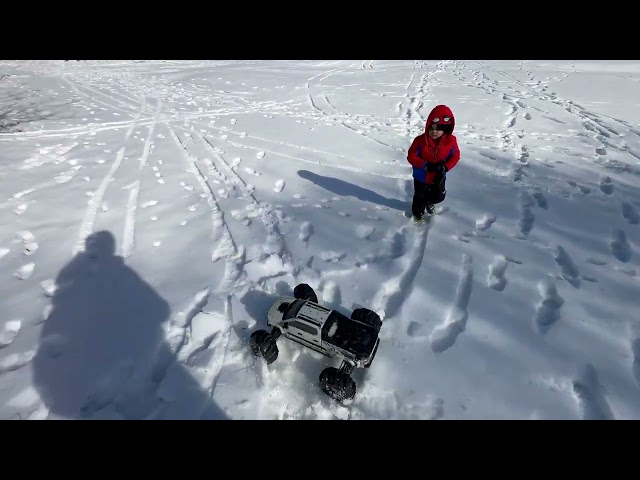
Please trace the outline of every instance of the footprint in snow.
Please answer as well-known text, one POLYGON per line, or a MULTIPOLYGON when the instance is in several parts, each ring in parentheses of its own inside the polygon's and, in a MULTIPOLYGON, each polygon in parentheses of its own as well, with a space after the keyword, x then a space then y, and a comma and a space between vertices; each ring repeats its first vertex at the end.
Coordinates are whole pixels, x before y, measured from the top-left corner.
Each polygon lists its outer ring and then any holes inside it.
POLYGON ((539 332, 544 335, 551 327, 555 323, 560 319, 560 310, 565 300, 560 296, 554 283, 549 279, 544 279, 538 283, 538 289, 541 295, 541 299, 535 310, 534 321, 539 332))
POLYGON ((17 205, 14 211, 15 214, 20 215, 24 213, 28 208, 28 203, 22 203, 18 205, 17 205))
POLYGON ((537 203, 539 208, 547 209, 548 207, 548 202, 545 196, 542 192, 538 191, 536 191, 531 194, 534 199, 535 199, 537 203))
POLYGON ((322 294, 322 298, 323 302, 332 307, 335 308, 339 307, 342 303, 341 291, 339 285, 335 282, 330 280, 323 283, 320 287, 322 294))
POLYGON ((497 217, 494 215, 485 215, 485 216, 478 220, 476 220, 476 229, 483 231, 484 231, 490 228, 492 224, 496 221, 497 217))
POLYGON ((567 251, 560 245, 556 245, 554 252, 554 258, 560 270, 560 276, 566 280, 575 287, 578 288, 580 284, 580 273, 577 266, 567 251))
POLYGON ((608 195, 610 195, 613 193, 614 189, 611 178, 609 176, 605 176, 601 178, 600 185, 600 190, 604 193, 608 195))
POLYGON ((0 363, 0 374, 6 373, 12 371, 18 370, 26 365, 32 360, 35 355, 36 351, 34 350, 24 352, 20 353, 16 353, 9 355, 3 359, 0 363))
POLYGON ((375 226, 371 225, 366 225, 362 224, 364 225, 358 225, 355 229, 355 233, 357 237, 358 238, 362 240, 367 239, 369 239, 371 235, 375 232, 375 226))
POLYGON ((24 265, 17 270, 14 274, 15 277, 21 280, 25 280, 29 279, 32 275, 35 268, 35 264, 34 263, 30 263, 24 265))
POLYGON ((52 297, 55 293, 57 289, 57 286, 54 280, 50 279, 49 279, 42 281, 40 284, 44 292, 44 294, 48 297, 52 297))
POLYGON ((21 328, 22 322, 19 320, 11 320, 6 322, 3 327, 0 331, 0 349, 4 348, 10 345, 15 339, 19 332, 21 328))
POLYGON ((24 230, 22 231, 17 231, 16 235, 25 245, 35 243, 35 237, 30 231, 24 230))
POLYGON ((505 274, 507 268, 508 262, 507 258, 501 255, 500 255, 495 258, 493 263, 489 267, 489 271, 487 279, 487 286, 497 291, 503 291, 506 285, 507 281, 505 274))
POLYGON ((325 251, 320 254, 320 256, 324 261, 329 262, 337 263, 348 255, 347 254, 346 252, 325 251))
POLYGON ((622 212, 625 219, 631 224, 636 224, 640 223, 640 216, 633 206, 628 202, 624 202, 622 205, 622 212))
POLYGON ((619 261, 627 263, 631 257, 633 253, 629 244, 627 240, 626 235, 624 231, 620 229, 616 229, 613 233, 613 238, 610 244, 610 248, 612 253, 619 261))
POLYGON ((275 191, 273 192, 279 193, 283 190, 285 186, 285 182, 281 179, 276 182, 273 190, 275 191))
POLYGON ((310 237, 313 233, 313 226, 310 222, 306 221, 307 222, 303 222, 300 226, 300 229, 299 238, 305 245, 308 244, 310 237))

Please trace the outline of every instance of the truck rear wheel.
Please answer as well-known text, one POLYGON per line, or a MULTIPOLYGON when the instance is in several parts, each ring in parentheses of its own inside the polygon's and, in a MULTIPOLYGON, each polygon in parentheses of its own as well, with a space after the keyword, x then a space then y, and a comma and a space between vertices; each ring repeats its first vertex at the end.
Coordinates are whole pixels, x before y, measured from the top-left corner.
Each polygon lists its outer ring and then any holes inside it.
POLYGON ((276 343, 276 339, 273 338, 271 334, 264 330, 257 330, 251 334, 250 341, 250 345, 254 355, 263 357, 267 364, 271 364, 277 359, 279 351, 276 343))
POLYGON ((354 398, 357 390, 355 380, 348 374, 334 367, 326 367, 321 373, 319 377, 319 384, 323 392, 331 398, 338 401, 350 400, 354 398))
POLYGON ((306 300, 310 300, 311 302, 318 303, 318 299, 316 294, 312 288, 307 283, 303 283, 296 286, 293 292, 295 298, 300 299, 306 300))
POLYGON ((355 320, 360 321, 375 328, 378 333, 382 325, 382 321, 377 313, 369 309, 363 308, 358 308, 353 311, 351 315, 351 319, 355 320))

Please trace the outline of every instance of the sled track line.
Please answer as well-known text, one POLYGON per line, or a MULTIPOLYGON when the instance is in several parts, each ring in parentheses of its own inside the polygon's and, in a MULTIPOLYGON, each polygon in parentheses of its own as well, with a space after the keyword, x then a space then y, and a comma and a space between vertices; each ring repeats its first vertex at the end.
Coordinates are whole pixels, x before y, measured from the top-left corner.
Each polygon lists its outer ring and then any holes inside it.
MULTIPOLYGON (((225 177, 241 190, 244 198, 250 203, 260 212, 265 211, 262 204, 256 199, 254 194, 248 189, 245 181, 235 172, 224 158, 210 142, 205 136, 201 136, 201 141, 205 147, 224 168, 231 177, 225 177)), ((271 212, 267 212, 258 214, 267 231, 268 235, 275 239, 278 245, 282 246, 283 252, 278 255, 283 261, 285 265, 289 265, 293 269, 293 259, 291 254, 286 246, 285 239, 279 229, 279 221, 274 218, 271 212)))
MULTIPOLYGON (((256 208, 261 209, 263 208, 261 203, 256 199, 254 194, 249 190, 245 181, 235 172, 232 169, 228 163, 204 135, 201 140, 205 146, 225 169, 233 178, 229 178, 229 181, 240 188, 244 197, 250 201, 256 208)), ((267 214, 261 214, 261 218, 266 227, 271 228, 273 225, 279 223, 270 218, 271 216, 267 214)))
MULTIPOLYGON (((242 134, 229 129, 212 126, 208 126, 203 123, 198 121, 192 122, 196 124, 228 134, 231 134, 241 138, 253 139, 262 142, 289 147, 297 150, 306 151, 319 154, 323 156, 331 156, 347 160, 348 157, 338 154, 315 149, 282 141, 277 141, 261 137, 250 135, 243 136, 242 134)), ((266 150, 256 147, 246 146, 249 148, 266 151, 266 150)))
POLYGON ((312 108, 316 110, 320 113, 326 115, 324 111, 316 105, 313 99, 313 96, 311 92, 311 81, 316 80, 314 79, 327 75, 320 79, 319 82, 327 78, 334 73, 344 69, 335 69, 328 72, 322 72, 309 78, 305 83, 305 87, 307 91, 307 95, 312 108))
POLYGON ((384 147, 386 147, 399 152, 404 150, 393 146, 378 140, 366 134, 347 124, 343 121, 339 121, 338 124, 345 128, 350 130, 360 135, 366 139, 384 147))
POLYGON ((224 337, 222 344, 222 352, 219 364, 215 366, 215 371, 212 376, 210 384, 208 388, 209 392, 209 397, 212 401, 214 396, 220 374, 225 365, 226 358, 228 351, 228 346, 233 324, 233 318, 231 300, 231 294, 227 294, 224 299, 224 313, 227 323, 227 330, 223 333, 224 337))
MULTIPOLYGON (((115 80, 112 78, 107 78, 106 80, 108 84, 115 84, 121 88, 119 89, 111 90, 111 95, 117 95, 125 99, 124 101, 119 99, 115 97, 111 97, 114 101, 119 102, 123 104, 129 104, 134 105, 143 101, 144 96, 138 95, 134 93, 130 93, 129 88, 123 83, 121 79, 115 80)), ((105 96, 110 97, 106 93, 98 92, 105 96)), ((98 88, 98 87, 94 82, 91 86, 98 88)))
MULTIPOLYGON (((50 130, 38 130, 22 132, 14 132, 0 133, 0 141, 15 141, 16 137, 48 138, 78 136, 111 130, 117 130, 131 125, 131 120, 101 123, 101 126, 92 126, 82 125, 62 129, 50 130)), ((244 113, 246 109, 237 110, 229 109, 221 109, 219 110, 199 113, 187 114, 180 116, 178 113, 170 118, 165 118, 159 123, 164 123, 167 121, 192 121, 195 119, 207 118, 236 113, 244 113)), ((138 120, 136 126, 147 126, 153 123, 153 119, 138 120)), ((280 114, 280 112, 275 112, 261 111, 257 113, 267 113, 280 114)))
POLYGON ((100 102, 105 106, 112 105, 110 108, 115 108, 112 102, 111 104, 103 100, 100 100, 95 97, 98 95, 108 99, 110 101, 115 103, 115 105, 120 105, 116 108, 121 108, 125 107, 131 110, 136 111, 135 102, 133 105, 129 102, 125 102, 99 90, 99 87, 89 83, 80 83, 81 87, 91 93, 93 95, 87 95, 90 99, 100 102))
MULTIPOLYGON (((0 134, 0 141, 15 141, 15 137, 47 138, 64 137, 66 138, 79 136, 111 130, 118 130, 131 125, 131 120, 117 122, 106 122, 102 124, 104 126, 94 126, 88 127, 84 125, 62 129, 52 130, 43 130, 20 132, 8 133, 0 134)), ((137 126, 145 126, 151 123, 151 119, 137 122, 137 126)))
POLYGON ((114 161, 95 194, 91 197, 79 230, 77 242, 72 251, 73 255, 77 254, 84 251, 86 238, 92 233, 97 213, 106 192, 111 182, 118 170, 123 160, 126 149, 126 145, 139 119, 146 107, 146 99, 142 105, 135 118, 130 122, 130 126, 125 135, 124 140, 124 144, 119 150, 114 161))
MULTIPOLYGON (((321 75, 317 75, 306 82, 306 87, 309 91, 308 96, 310 102, 313 108, 326 118, 334 122, 338 125, 357 133, 365 138, 378 144, 396 151, 400 151, 397 148, 376 139, 346 124, 344 117, 351 119, 353 118, 351 116, 342 112, 333 106, 324 92, 320 94, 324 101, 332 111, 331 113, 328 112, 319 107, 314 100, 310 90, 310 80, 315 79, 321 75)), ((345 69, 337 69, 329 72, 323 77, 318 80, 318 86, 322 86, 320 82, 324 80, 333 74, 345 71, 345 69)), ((364 127, 366 125, 356 119, 355 121, 360 125, 364 127)))
POLYGON ((218 247, 212 254, 212 261, 216 261, 222 257, 230 258, 236 256, 238 251, 228 226, 224 219, 224 215, 217 201, 212 189, 208 183, 204 175, 198 166, 198 158, 189 152, 174 130, 169 127, 167 127, 172 138, 178 147, 182 152, 189 167, 189 171, 193 173, 202 189, 212 212, 212 231, 213 241, 220 240, 221 243, 218 247))
MULTIPOLYGON (((130 192, 127 207, 123 237, 123 241, 121 247, 123 257, 126 258, 132 254, 135 248, 135 230, 136 214, 139 201, 139 193, 142 181, 140 176, 133 185, 130 192)), ((161 111, 161 102, 158 101, 153 121, 149 127, 139 165, 138 169, 139 175, 146 165, 150 151, 151 143, 153 138, 153 134, 161 111)))
POLYGON ((330 167, 338 170, 342 170, 367 175, 392 179, 401 179, 406 180, 406 173, 407 172, 395 175, 386 175, 370 172, 368 170, 325 162, 309 160, 299 157, 263 148, 255 147, 227 140, 226 143, 239 148, 244 148, 258 151, 262 151, 274 155, 302 162, 308 164, 319 166, 330 167))
POLYGON ((83 92, 70 80, 66 78, 63 78, 64 81, 69 84, 73 91, 82 97, 91 102, 102 105, 104 107, 106 107, 111 110, 116 110, 131 116, 132 111, 123 109, 123 108, 105 102, 83 92))
MULTIPOLYGON (((120 90, 113 90, 112 92, 121 96, 134 105, 143 101, 143 96, 134 93, 129 91, 129 86, 123 83, 122 79, 115 80, 115 82, 120 88, 120 90)), ((109 82, 114 82, 114 80, 109 78, 109 82)))

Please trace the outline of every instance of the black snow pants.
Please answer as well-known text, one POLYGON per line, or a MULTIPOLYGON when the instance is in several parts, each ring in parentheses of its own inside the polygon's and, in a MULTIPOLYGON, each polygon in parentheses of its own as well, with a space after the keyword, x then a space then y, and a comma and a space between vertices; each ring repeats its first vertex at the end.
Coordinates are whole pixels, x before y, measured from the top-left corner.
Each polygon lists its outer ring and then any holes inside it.
POLYGON ((428 185, 418 180, 414 179, 414 192, 412 206, 412 214, 417 217, 422 217, 425 212, 426 205, 429 204, 433 205, 441 202, 445 199, 446 193, 445 178, 437 179, 434 184, 428 185))

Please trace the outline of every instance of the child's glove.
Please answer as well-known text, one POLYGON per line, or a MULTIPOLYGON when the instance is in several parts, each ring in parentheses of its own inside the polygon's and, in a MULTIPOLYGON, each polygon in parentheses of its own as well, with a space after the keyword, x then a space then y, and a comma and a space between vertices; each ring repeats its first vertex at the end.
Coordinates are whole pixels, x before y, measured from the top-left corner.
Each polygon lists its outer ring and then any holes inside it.
POLYGON ((427 162, 425 166, 425 170, 428 172, 436 172, 441 174, 447 171, 448 170, 444 162, 440 161, 441 162, 427 162))
POLYGON ((437 165, 436 170, 435 170, 437 174, 444 176, 448 169, 445 163, 443 162, 439 162, 435 165, 437 165))
POLYGON ((446 176, 447 168, 444 162, 438 162, 436 168, 435 172, 434 183, 438 185, 442 185, 444 183, 446 176))

